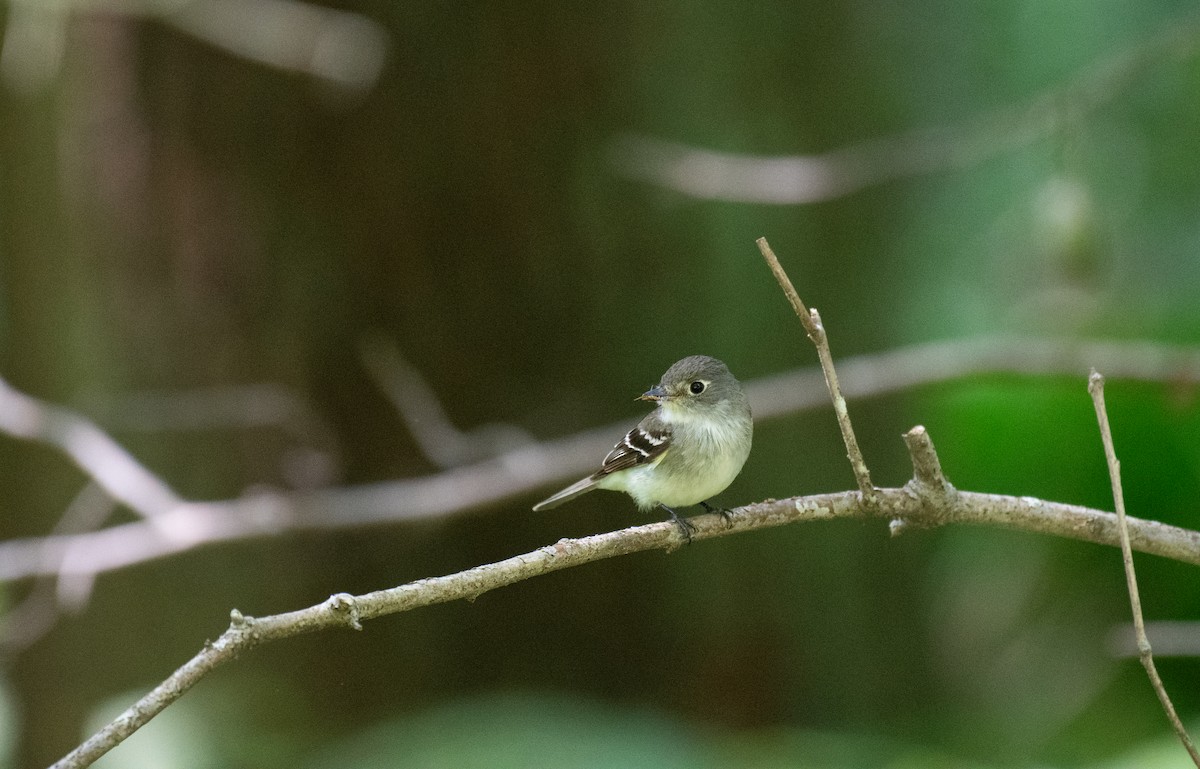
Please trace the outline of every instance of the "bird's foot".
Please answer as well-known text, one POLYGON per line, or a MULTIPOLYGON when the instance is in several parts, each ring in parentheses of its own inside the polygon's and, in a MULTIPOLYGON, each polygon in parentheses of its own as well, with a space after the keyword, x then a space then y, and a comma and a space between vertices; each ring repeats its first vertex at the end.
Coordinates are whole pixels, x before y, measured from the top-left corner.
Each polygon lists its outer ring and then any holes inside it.
POLYGON ((732 515, 732 511, 723 507, 716 507, 712 506, 706 502, 703 501, 699 504, 709 513, 719 513, 727 526, 731 526, 733 522, 732 515))
POLYGON ((669 513, 671 519, 679 529, 686 543, 690 545, 692 541, 692 534, 696 531, 696 527, 689 521, 685 518, 681 517, 675 510, 660 503, 660 507, 669 513))

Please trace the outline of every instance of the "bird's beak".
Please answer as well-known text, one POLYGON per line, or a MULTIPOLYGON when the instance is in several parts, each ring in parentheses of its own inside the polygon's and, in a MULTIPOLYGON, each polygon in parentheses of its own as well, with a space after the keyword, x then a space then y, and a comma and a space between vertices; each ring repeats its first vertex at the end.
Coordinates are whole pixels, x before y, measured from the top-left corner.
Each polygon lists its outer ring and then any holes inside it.
POLYGON ((639 397, 638 400, 659 401, 667 397, 666 391, 660 385, 656 385, 639 397))

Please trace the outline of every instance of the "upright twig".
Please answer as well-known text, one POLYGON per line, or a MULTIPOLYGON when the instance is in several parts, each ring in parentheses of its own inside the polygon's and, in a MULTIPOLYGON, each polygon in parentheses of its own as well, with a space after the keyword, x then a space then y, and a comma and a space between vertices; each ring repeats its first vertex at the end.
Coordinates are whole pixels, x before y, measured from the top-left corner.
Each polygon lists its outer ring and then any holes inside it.
POLYGON ((1093 369, 1090 375, 1088 388, 1094 403, 1109 471, 1116 511, 1123 563, 1132 612, 1135 637, 1140 661, 1145 669, 1155 692, 1173 728, 1196 766, 1200 768, 1200 755, 1179 718, 1162 682, 1153 659, 1151 646, 1146 633, 1134 567, 1120 475, 1120 464, 1115 454, 1104 398, 1104 377, 1093 369))
POLYGON ((765 237, 760 237, 756 242, 781 288, 817 350, 822 369, 854 474, 865 503, 870 506, 877 505, 877 495, 867 467, 853 431, 846 404, 840 388, 825 330, 816 308, 810 310, 805 306, 765 237))

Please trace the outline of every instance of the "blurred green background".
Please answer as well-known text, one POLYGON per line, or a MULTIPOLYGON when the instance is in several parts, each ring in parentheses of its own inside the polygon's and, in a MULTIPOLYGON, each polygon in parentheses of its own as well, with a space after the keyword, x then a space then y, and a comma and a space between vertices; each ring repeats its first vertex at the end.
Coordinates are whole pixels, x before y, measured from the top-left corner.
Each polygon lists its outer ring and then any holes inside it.
MULTIPOLYGON (((461 429, 502 422, 547 440, 642 414, 635 397, 678 357, 700 352, 722 357, 744 381, 816 361, 753 243, 766 234, 807 302, 820 308, 838 357, 919 342, 1005 332, 1193 343, 1200 340, 1200 19, 1184 0, 823 2, 459 3, 342 2, 322 9, 288 1, 38 4, 0 4, 0 374, 21 390, 89 414, 186 498, 229 499, 251 490, 360 483, 435 473, 361 360, 364 341, 384 340, 419 369, 461 429), (867 181, 818 202, 790 204, 669 185, 638 152, 683 146, 736 158, 819 156, 867 181), (268 383, 304 407, 284 423, 189 426, 187 419, 147 420, 147 398, 268 383)), ((1139 665, 1112 656, 1105 639, 1129 614, 1117 550, 968 527, 889 537, 882 522, 842 522, 777 529, 574 568, 464 602, 370 622, 362 633, 324 633, 262 648, 220 671, 98 764, 109 767, 805 767, 1186 766, 1139 665)), ((558 540, 644 521, 625 498, 599 494, 535 515, 534 496, 422 524, 294 534, 210 547, 99 576, 87 603, 26 643, 6 645, 0 682, 0 766, 45 766, 166 675, 225 627, 230 609, 265 615, 504 558, 558 540)), ((899 486, 910 473, 900 434, 917 422, 930 428, 950 479, 960 487, 1112 508, 1084 373, 1075 378, 979 377, 849 404, 876 483, 899 486)), ((1107 391, 1130 513, 1196 529, 1200 411, 1187 384, 1112 382, 1107 391)), ((727 504, 854 487, 831 410, 759 424, 749 465, 722 499, 727 504)), ((86 480, 54 450, 0 436, 0 538, 51 532, 86 480)), ((1137 560, 1148 619, 1200 619, 1197 569, 1143 556, 1137 560)), ((1159 665, 1186 721, 1200 715, 1200 666, 1183 657, 1159 665)), ((0 587, 11 625, 32 583, 0 587)))

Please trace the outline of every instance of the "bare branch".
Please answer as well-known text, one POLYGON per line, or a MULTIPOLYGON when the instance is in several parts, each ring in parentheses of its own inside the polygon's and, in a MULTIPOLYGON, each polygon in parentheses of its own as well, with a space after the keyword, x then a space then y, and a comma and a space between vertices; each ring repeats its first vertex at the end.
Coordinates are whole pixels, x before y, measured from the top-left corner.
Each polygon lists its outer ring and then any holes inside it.
MULTIPOLYGON (((1127 555, 1134 548, 1200 565, 1200 534, 1154 522, 1126 519, 1119 500, 1120 519, 1108 513, 1034 499, 956 491, 945 477, 931 439, 923 428, 914 428, 906 436, 914 466, 914 479, 902 489, 876 489, 871 483, 853 435, 819 315, 804 307, 764 238, 759 241, 761 250, 817 347, 825 377, 861 490, 770 501, 745 506, 723 516, 705 515, 693 521, 688 542, 800 521, 848 517, 885 517, 895 523, 935 526, 958 522, 985 524, 1109 544, 1119 543, 1127 555)), ((144 698, 54 766, 59 769, 88 766, 151 719, 212 670, 260 643, 332 627, 360 628, 363 620, 461 598, 473 599, 489 591, 530 577, 597 560, 655 548, 674 550, 683 536, 673 522, 662 522, 580 539, 565 539, 536 551, 440 578, 427 579, 357 597, 341 593, 309 609, 257 619, 247 618, 235 610, 228 630, 144 698)), ((483 464, 499 476, 487 479, 489 489, 508 480, 520 484, 519 469, 540 466, 527 455, 507 466, 504 461, 517 452, 546 450, 533 445, 483 464)), ((478 468, 462 468, 441 473, 432 480, 453 482, 453 488, 433 497, 432 505, 457 497, 458 508, 471 504, 470 490, 456 474, 478 468)), ((269 527, 283 520, 293 525, 303 516, 300 507, 284 508, 267 500, 257 517, 269 527)), ((213 512, 213 505, 180 505, 172 513, 213 512)), ((230 532, 256 517, 244 514, 224 521, 230 532)), ((368 501, 360 511, 368 517, 380 512, 368 501)))
POLYGON ((817 310, 806 308, 765 237, 760 237, 756 242, 777 281, 817 350, 827 388, 832 400, 836 416, 847 450, 847 454, 860 490, 868 504, 873 504, 876 496, 869 472, 853 431, 845 401, 840 388, 826 333, 817 310))
POLYGON ((146 518, 157 516, 182 504, 182 500, 165 484, 91 421, 76 413, 47 404, 18 391, 0 378, 0 431, 14 436, 49 444, 63 451, 79 468, 115 499, 146 518))
POLYGON ((1196 766, 1200 768, 1200 755, 1178 716, 1155 665, 1150 643, 1146 634, 1133 560, 1120 473, 1120 464, 1116 456, 1104 398, 1104 377, 1094 370, 1090 374, 1088 388, 1094 403, 1111 481, 1116 513, 1122 557, 1132 612, 1135 636, 1140 659, 1155 692, 1174 730, 1196 766))
POLYGON ((330 85, 355 93, 365 92, 374 86, 386 60, 390 39, 384 27, 363 15, 296 0, 202 0, 178 4, 163 3, 159 15, 162 20, 195 37, 222 48, 231 54, 276 68, 311 75, 330 85))
MULTIPOLYGON (((954 522, 974 522, 1106 543, 1120 542, 1127 553, 1131 547, 1200 564, 1200 534, 1153 522, 1122 519, 1118 531, 1111 514, 1033 499, 959 492, 946 480, 931 440, 923 428, 914 428, 906 436, 914 464, 914 480, 903 489, 874 489, 854 438, 819 315, 804 306, 764 238, 759 241, 760 248, 817 348, 826 380, 860 485, 860 492, 813 496, 759 503, 735 510, 725 521, 711 514, 692 524, 692 539, 702 539, 798 521, 845 517, 887 517, 897 532, 897 522, 933 526, 954 522)), ((681 535, 672 523, 664 522, 576 540, 565 540, 531 553, 438 579, 429 579, 359 597, 337 595, 320 605, 297 612, 254 620, 234 612, 230 628, 166 681, 56 765, 64 768, 85 766, 101 756, 174 701, 211 670, 258 643, 333 626, 360 628, 362 620, 445 601, 476 597, 492 589, 547 572, 599 559, 654 548, 674 549, 681 535)), ((535 466, 540 463, 516 462, 506 469, 535 466)), ((459 471, 449 471, 436 477, 443 480, 459 471)), ((252 516, 236 516, 235 521, 253 520, 252 516)))
MULTIPOLYGON (((77 610, 88 601, 94 581, 94 575, 68 575, 62 573, 41 578, 22 601, 7 612, 0 623, 0 653, 17 651, 28 647, 48 632, 61 612, 77 610)), ((89 481, 67 508, 54 528, 54 534, 71 534, 98 529, 116 508, 115 502, 93 481, 89 481)), ((51 559, 46 565, 58 572, 59 563, 51 559)))
MULTIPOLYGON (((670 520, 577 539, 565 539, 526 554, 442 577, 422 580, 360 596, 339 595, 308 609, 258 619, 246 618, 235 612, 233 622, 224 634, 126 712, 54 766, 59 769, 87 766, 152 718, 212 670, 258 644, 316 630, 356 626, 358 622, 438 603, 478 597, 489 591, 539 575, 611 557, 656 549, 673 550, 681 544, 680 531, 670 520)), ((727 521, 715 513, 692 518, 694 541, 799 522, 846 518, 877 518, 906 520, 925 527, 956 523, 974 523, 1060 536, 1108 545, 1120 543, 1114 514, 1033 499, 962 492, 933 501, 904 489, 878 489, 877 506, 868 508, 857 491, 766 501, 735 509, 727 521)), ((1142 551, 1200 565, 1200 534, 1150 521, 1129 519, 1132 546, 1142 551)))
POLYGON ((330 430, 301 395, 281 385, 262 382, 262 384, 224 385, 180 391, 141 391, 114 396, 106 393, 89 394, 85 400, 86 409, 106 426, 146 432, 176 432, 273 427, 298 440, 320 438, 329 439, 330 430))
POLYGON ((1073 128, 1084 117, 1118 97, 1143 68, 1168 56, 1193 53, 1200 42, 1200 33, 1194 13, 1175 19, 1144 40, 1083 70, 1077 75, 1026 102, 977 116, 956 125, 924 128, 849 145, 818 154, 765 156, 732 153, 639 135, 625 135, 614 141, 608 153, 611 166, 622 176, 666 188, 697 199, 744 202, 772 205, 802 205, 837 199, 885 182, 975 166, 998 155, 1073 128))
POLYGON ((280 69, 307 74, 331 86, 356 94, 372 89, 384 65, 391 40, 385 28, 363 15, 298 0, 61 0, 51 3, 43 0, 9 0, 11 22, 4 31, 0 54, 0 78, 26 92, 43 88, 58 74, 66 47, 66 29, 72 13, 120 14, 158 19, 241 58, 280 69))
POLYGON ((381 338, 367 338, 359 344, 360 358, 380 390, 388 397, 425 456, 440 468, 450 468, 501 454, 507 450, 534 443, 533 437, 514 425, 488 424, 470 431, 459 430, 450 419, 434 391, 417 368, 407 361, 391 343, 381 338))
MULTIPOLYGON (((1155 658, 1174 657, 1200 657, 1200 621, 1167 621, 1143 621, 1144 630, 1147 636, 1153 635, 1155 639, 1154 652, 1155 658)), ((1113 657, 1138 657, 1139 653, 1135 629, 1132 622, 1112 627, 1108 634, 1106 646, 1113 657)))
MULTIPOLYGON (((496 505, 588 472, 610 445, 612 436, 629 428, 625 421, 569 436, 517 448, 487 460, 430 475, 371 484, 295 492, 259 493, 233 500, 179 503, 150 522, 138 521, 87 533, 0 541, 0 581, 44 575, 75 575, 82 579, 114 569, 169 556, 207 544, 272 535, 294 529, 332 529, 424 520, 496 505)), ((846 397, 872 397, 982 374, 1085 375, 1091 362, 1103 367, 1114 377, 1182 386, 1200 382, 1200 349, 1141 341, 1123 342, 998 337, 929 343, 846 359, 840 363, 840 383, 846 397)), ((810 367, 746 382, 757 423, 828 405, 822 369, 810 367)), ((49 442, 70 455, 70 447, 49 434, 31 435, 33 425, 55 421, 44 414, 65 416, 67 421, 97 427, 84 417, 16 392, 0 381, 0 404, 17 403, 19 409, 0 408, 0 433, 49 442)), ((118 476, 102 466, 95 470, 115 483, 118 476)), ((91 476, 91 463, 81 468, 91 476)))

